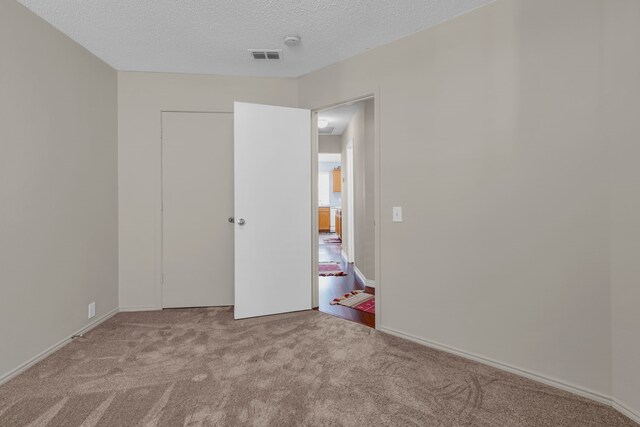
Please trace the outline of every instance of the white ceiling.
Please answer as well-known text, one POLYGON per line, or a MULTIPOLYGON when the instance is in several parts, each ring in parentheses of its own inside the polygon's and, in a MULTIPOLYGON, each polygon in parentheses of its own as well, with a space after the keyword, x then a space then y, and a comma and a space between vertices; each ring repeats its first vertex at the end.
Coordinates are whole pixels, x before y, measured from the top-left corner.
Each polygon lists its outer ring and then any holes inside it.
POLYGON ((17 0, 118 70, 264 76, 296 77, 416 32, 491 2, 491 0, 200 0, 17 0), (251 59, 247 51, 251 48, 283 49, 284 61, 257 62, 251 59), (292 34, 302 36, 301 45, 291 48, 284 46, 283 37, 292 34))
POLYGON ((318 114, 318 121, 325 120, 328 122, 327 130, 331 129, 331 132, 324 132, 320 128, 318 132, 322 135, 342 135, 348 124, 358 108, 357 103, 343 105, 326 110, 320 111, 318 114))

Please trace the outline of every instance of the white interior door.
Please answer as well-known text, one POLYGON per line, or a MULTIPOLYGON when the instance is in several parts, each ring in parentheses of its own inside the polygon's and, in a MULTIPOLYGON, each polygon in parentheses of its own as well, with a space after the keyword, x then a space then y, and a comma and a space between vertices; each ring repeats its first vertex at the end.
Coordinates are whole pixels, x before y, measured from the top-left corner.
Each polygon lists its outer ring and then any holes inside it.
POLYGON ((233 244, 233 225, 228 222, 228 217, 233 216, 233 115, 228 113, 196 113, 166 112, 162 115, 162 168, 163 222, 162 260, 163 266, 162 307, 184 307, 233 305, 233 244))
POLYGON ((310 309, 311 305, 312 273, 311 241, 311 127, 309 110, 243 103, 236 102, 234 107, 235 241, 235 319, 310 309))

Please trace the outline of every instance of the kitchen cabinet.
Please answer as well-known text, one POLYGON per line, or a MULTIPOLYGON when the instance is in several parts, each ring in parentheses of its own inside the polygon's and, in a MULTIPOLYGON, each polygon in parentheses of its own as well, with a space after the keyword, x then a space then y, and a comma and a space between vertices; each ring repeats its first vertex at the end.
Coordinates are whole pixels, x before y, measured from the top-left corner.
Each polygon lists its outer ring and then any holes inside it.
POLYGON ((322 232, 329 232, 330 230, 330 222, 331 224, 330 217, 330 208, 328 207, 319 207, 318 220, 319 218, 319 231, 322 232))
POLYGON ((340 168, 336 168, 332 170, 333 176, 333 192, 341 192, 341 170, 340 168))
POLYGON ((335 229, 337 234, 341 239, 342 237, 342 218, 341 211, 342 210, 338 209, 335 214, 335 229))

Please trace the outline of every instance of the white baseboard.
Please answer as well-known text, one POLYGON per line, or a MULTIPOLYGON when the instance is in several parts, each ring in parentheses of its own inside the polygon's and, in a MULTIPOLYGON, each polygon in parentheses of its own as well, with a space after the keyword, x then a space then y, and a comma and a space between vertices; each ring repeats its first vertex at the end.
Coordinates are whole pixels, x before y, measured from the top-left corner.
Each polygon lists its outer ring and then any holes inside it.
POLYGON ((94 328, 119 312, 119 308, 115 308, 99 318, 73 333, 68 337, 60 341, 14 369, 0 376, 0 384, 7 382, 28 369, 37 363, 58 350, 63 347, 71 341, 71 336, 83 334, 94 328))
POLYGON ((575 385, 531 371, 455 348, 395 330, 395 329, 382 326, 381 331, 422 345, 459 356, 468 359, 527 378, 604 404, 612 407, 618 411, 636 422, 640 423, 640 415, 613 398, 591 390, 575 385))
POLYGON ((611 406, 616 410, 629 418, 640 425, 640 411, 636 412, 618 400, 616 399, 612 399, 611 406))
POLYGON ((363 284, 366 284, 366 278, 358 268, 354 264, 354 272, 359 282, 363 284))
POLYGON ((128 307, 120 307, 119 311, 122 312, 134 312, 147 311, 151 311, 162 310, 154 306, 130 306, 128 307))
POLYGON ((347 264, 348 262, 349 264, 349 260, 347 254, 343 251, 345 250, 341 250, 341 256, 347 264))
POLYGON ((373 288, 375 288, 376 284, 375 280, 371 280, 367 279, 361 271, 354 264, 354 271, 357 277, 360 282, 365 284, 365 286, 373 288))

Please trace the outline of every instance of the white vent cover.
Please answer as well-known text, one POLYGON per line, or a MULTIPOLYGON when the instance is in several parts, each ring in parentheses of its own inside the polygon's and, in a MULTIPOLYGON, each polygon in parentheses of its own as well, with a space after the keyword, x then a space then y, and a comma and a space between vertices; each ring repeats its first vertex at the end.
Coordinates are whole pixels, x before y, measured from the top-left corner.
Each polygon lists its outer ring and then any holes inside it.
POLYGON ((272 49, 249 49, 249 52, 253 59, 258 60, 282 60, 282 50, 272 49))

